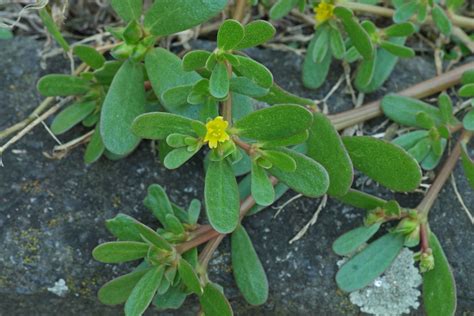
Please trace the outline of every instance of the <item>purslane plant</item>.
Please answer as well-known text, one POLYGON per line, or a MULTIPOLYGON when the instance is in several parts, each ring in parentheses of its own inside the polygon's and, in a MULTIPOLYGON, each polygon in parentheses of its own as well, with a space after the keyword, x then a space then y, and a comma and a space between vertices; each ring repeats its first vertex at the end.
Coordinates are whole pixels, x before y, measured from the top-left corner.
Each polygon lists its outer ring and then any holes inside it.
MULTIPOLYGON (((454 314, 456 302, 455 287, 446 257, 435 235, 429 230, 428 211, 461 154, 468 181, 474 184, 474 164, 468 154, 467 145, 472 135, 474 114, 472 100, 467 101, 471 108, 461 122, 454 116, 450 98, 445 94, 439 95, 439 109, 421 101, 396 95, 387 95, 380 104, 385 115, 398 123, 420 129, 395 139, 393 143, 367 136, 340 136, 337 129, 372 117, 374 106, 359 109, 368 116, 360 119, 348 112, 347 122, 341 124, 340 117, 321 114, 314 101, 289 94, 274 83, 272 73, 264 66, 246 55, 242 50, 263 44, 274 36, 276 29, 267 21, 254 21, 244 25, 233 19, 224 20, 217 33, 217 47, 214 51, 192 50, 181 59, 173 53, 156 45, 161 37, 185 30, 200 24, 222 11, 227 4, 226 0, 206 0, 198 6, 191 0, 157 0, 144 13, 141 0, 115 1, 111 4, 127 26, 111 29, 118 42, 110 52, 114 60, 108 61, 96 50, 87 46, 72 46, 72 52, 90 68, 77 76, 47 75, 37 84, 40 92, 48 96, 78 96, 77 101, 54 118, 51 128, 54 133, 61 134, 79 123, 95 129, 84 156, 87 163, 94 162, 104 154, 112 159, 124 157, 136 148, 142 138, 158 142, 160 160, 167 169, 178 168, 202 150, 205 154, 204 208, 210 225, 198 224, 202 204, 194 199, 186 210, 172 203, 161 186, 151 185, 144 203, 160 223, 161 228, 151 228, 122 213, 107 222, 107 228, 118 240, 98 245, 93 252, 94 258, 106 264, 142 260, 135 270, 104 285, 99 292, 99 299, 106 304, 125 304, 125 315, 142 315, 151 303, 159 309, 179 308, 190 293, 198 296, 203 315, 229 315, 233 313, 221 287, 208 279, 207 267, 213 252, 226 235, 230 235, 234 278, 244 298, 253 306, 266 303, 269 287, 264 268, 241 221, 245 216, 257 213, 274 202, 289 189, 312 198, 328 195, 351 205, 368 210, 365 225, 343 235, 333 245, 336 254, 353 256, 337 273, 336 282, 343 291, 350 292, 364 287, 385 271, 403 247, 420 247, 417 257, 424 275, 424 301, 428 315, 441 308, 446 315, 454 314), (461 130, 462 136, 424 199, 415 210, 403 208, 394 200, 386 201, 351 188, 355 169, 389 189, 398 192, 413 192, 421 183, 422 171, 436 168, 453 134, 461 130), (398 221, 396 227, 359 252, 359 246, 371 239, 385 222, 398 221), (256 101, 267 103, 267 107, 257 108, 256 101), (197 246, 207 244, 199 253, 197 246)), ((379 58, 381 49, 392 56, 411 57, 414 51, 402 45, 403 38, 416 31, 412 23, 402 23, 379 30, 370 20, 359 23, 350 10, 331 2, 319 2, 316 8, 317 29, 310 57, 313 63, 334 56, 360 61, 355 81, 359 89, 376 89, 388 76, 394 64, 388 70, 380 68, 388 60, 379 58), (350 37, 345 41, 341 36, 342 29, 350 37), (374 77, 385 79, 374 84, 374 77)), ((464 74, 459 92, 460 97, 473 97, 474 76, 471 71, 464 74)), ((296 4, 305 5, 304 1, 278 1, 276 5, 289 11, 296 4)), ((62 37, 54 30, 56 40, 62 37)), ((275 6, 269 14, 275 15, 275 6)))

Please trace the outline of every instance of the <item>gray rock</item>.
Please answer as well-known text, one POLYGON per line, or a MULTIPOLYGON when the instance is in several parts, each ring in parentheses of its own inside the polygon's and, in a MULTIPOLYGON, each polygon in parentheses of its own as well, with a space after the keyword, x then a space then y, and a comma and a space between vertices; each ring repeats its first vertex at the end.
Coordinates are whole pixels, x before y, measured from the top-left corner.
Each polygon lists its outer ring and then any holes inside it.
MULTIPOLYGON (((0 239, 2 246, 0 254, 0 315, 116 315, 121 313, 121 307, 109 307, 99 304, 95 295, 101 285, 112 278, 130 270, 129 265, 106 265, 93 261, 91 251, 98 243, 113 239, 104 226, 104 221, 120 212, 129 214, 153 226, 158 224, 142 204, 146 187, 153 183, 159 183, 165 187, 174 202, 186 206, 192 198, 202 198, 203 174, 200 159, 194 159, 175 172, 166 170, 155 159, 149 143, 144 141, 135 152, 124 160, 113 162, 104 159, 89 167, 82 163, 83 148, 76 149, 63 160, 46 159, 42 152, 49 152, 56 143, 40 125, 3 156, 5 167, 0 169, 0 239), (57 295, 50 291, 61 278, 69 290, 63 297, 57 295)), ((331 199, 321 213, 317 224, 311 227, 303 239, 290 245, 288 241, 309 221, 319 202, 313 199, 302 198, 292 203, 276 218, 271 208, 244 221, 268 275, 270 286, 270 298, 264 306, 252 307, 245 303, 235 287, 229 267, 230 256, 227 240, 212 259, 211 279, 223 285, 238 315, 355 315, 359 313, 344 294, 337 290, 334 278, 339 258, 331 251, 331 244, 342 233, 362 223, 363 212, 331 199)), ((40 69, 38 53, 43 44, 29 38, 17 38, 7 41, 0 41, 0 68, 2 72, 2 83, 0 87, 0 130, 26 116, 42 99, 35 90, 36 82, 45 72, 40 69)), ((459 301, 458 314, 474 312, 474 252, 472 227, 454 195, 451 184, 447 184, 431 213, 431 227, 438 235, 452 264, 457 282, 459 301)), ((335 65, 322 89, 311 91, 303 88, 300 79, 301 57, 287 52, 254 49, 249 53, 270 68, 274 74, 276 82, 294 93, 315 99, 323 98, 340 76, 341 69, 335 65)), ((434 67, 430 59, 418 57, 411 60, 400 62, 390 80, 381 91, 368 97, 373 99, 389 91, 395 91, 434 75, 434 67)), ((329 100, 330 112, 339 112, 351 107, 350 96, 340 90, 329 100)), ((467 206, 474 207, 474 196, 458 167, 455 174, 459 189, 467 206)), ((391 197, 392 193, 359 177, 358 186, 384 197, 391 197)), ((422 199, 420 194, 396 194, 403 206, 414 206, 422 199)), ((48 72, 68 70, 68 64, 61 57, 48 61, 48 72)), ((193 315, 198 309, 192 298, 177 315, 193 315)), ((65 142, 83 132, 80 127, 59 138, 65 142)), ((287 193, 278 204, 279 206, 295 194, 287 193)))

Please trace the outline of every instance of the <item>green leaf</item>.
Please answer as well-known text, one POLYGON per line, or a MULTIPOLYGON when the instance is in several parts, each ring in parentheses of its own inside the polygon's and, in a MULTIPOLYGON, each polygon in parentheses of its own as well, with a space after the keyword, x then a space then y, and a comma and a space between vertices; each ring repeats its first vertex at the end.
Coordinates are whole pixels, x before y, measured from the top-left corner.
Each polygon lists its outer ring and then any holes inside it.
POLYGON ((346 194, 350 188, 353 180, 353 169, 351 160, 337 131, 328 118, 323 113, 313 113, 313 122, 310 130, 310 134, 307 141, 308 151, 308 156, 321 164, 325 168, 329 175, 330 183, 328 190, 328 194, 335 196, 341 196, 346 194))
POLYGON ((393 94, 389 94, 384 97, 381 104, 382 109, 385 115, 396 122, 407 126, 416 127, 421 127, 416 120, 416 116, 418 112, 423 112, 429 115, 434 120, 436 125, 438 125, 442 123, 441 115, 438 109, 422 101, 408 97, 393 94))
POLYGON ((314 104, 314 101, 310 99, 300 97, 289 92, 284 90, 275 83, 274 82, 271 88, 270 86, 269 93, 262 97, 254 97, 258 100, 266 103, 270 105, 281 104, 296 104, 304 106, 310 105, 314 104))
POLYGON ((317 36, 317 38, 313 48, 311 52, 313 62, 316 63, 321 63, 324 59, 329 49, 329 34, 330 28, 328 27, 321 27, 317 29, 316 38, 317 36))
POLYGON ((45 6, 40 9, 39 10, 39 15, 44 25, 50 34, 62 48, 64 52, 68 53, 70 48, 67 42, 62 35, 61 32, 50 14, 47 9, 47 6, 45 6))
POLYGON ((411 148, 417 144, 420 140, 429 136, 429 132, 424 130, 418 130, 416 131, 410 132, 402 135, 393 140, 392 143, 401 147, 407 150, 411 148))
POLYGON ((153 113, 146 113, 141 115, 135 119, 132 125, 132 131, 139 137, 147 139, 166 139, 167 136, 171 134, 176 133, 187 135, 196 135, 196 134, 191 124, 198 124, 204 126, 204 124, 179 115, 162 112, 155 112, 153 113))
POLYGON ((235 77, 231 79, 230 84, 230 90, 233 92, 252 97, 260 97, 264 96, 268 94, 269 90, 261 87, 256 84, 251 80, 245 77, 235 77))
POLYGON ((303 132, 309 128, 312 122, 312 116, 310 112, 301 106, 293 105, 276 105, 253 112, 236 122, 234 126, 239 136, 263 141, 268 140, 274 140, 289 137, 303 132))
POLYGON ((474 110, 472 109, 464 116, 463 121, 463 125, 465 129, 472 131, 474 131, 474 110))
POLYGON ((122 61, 106 61, 103 66, 95 71, 94 70, 94 75, 97 80, 99 83, 109 85, 112 81, 115 75, 118 71, 123 63, 122 61))
POLYGON ((272 164, 273 165, 286 172, 292 172, 296 170, 296 163, 294 159, 292 157, 285 153, 279 150, 263 150, 262 153, 263 157, 267 160, 271 162, 272 164))
POLYGON ((171 251, 172 250, 172 246, 161 236, 155 231, 149 227, 142 223, 138 221, 136 221, 135 225, 142 237, 146 242, 151 244, 157 248, 162 249, 167 251, 171 251))
POLYGON ((124 155, 129 153, 140 143, 140 138, 136 136, 132 133, 131 126, 134 119, 141 114, 145 112, 145 98, 143 66, 128 59, 122 66, 114 78, 103 103, 101 111, 100 129, 103 142, 106 148, 113 153, 119 155, 124 155))
POLYGON ((344 7, 339 6, 334 9, 334 13, 341 21, 353 44, 364 59, 369 59, 373 58, 374 48, 369 36, 365 30, 355 19, 352 12, 348 9, 344 7))
POLYGON ((148 244, 142 242, 128 241, 119 241, 115 242, 109 242, 101 244, 95 248, 92 253, 95 260, 105 263, 118 263, 131 261, 135 260, 140 259, 146 256, 149 248, 148 244))
POLYGON ((446 139, 442 139, 440 140, 441 146, 441 151, 437 153, 432 148, 428 154, 423 160, 421 163, 421 167, 425 170, 433 170, 439 163, 442 157, 442 155, 445 149, 447 144, 447 140, 446 139))
POLYGON ((168 35, 186 30, 198 25, 206 21, 215 16, 224 9, 228 1, 229 0, 200 0, 199 4, 194 1, 184 0, 155 0, 153 4, 148 11, 145 12, 144 23, 144 27, 150 31, 154 36, 163 36, 168 35))
POLYGON ((474 69, 473 69, 465 71, 462 75, 461 79, 461 83, 463 84, 467 84, 474 83, 474 69))
POLYGON ((251 182, 251 189, 252 195, 255 200, 258 204, 266 206, 272 204, 275 198, 275 194, 273 186, 265 170, 254 161, 252 164, 251 177, 252 175, 251 182))
POLYGON ((176 148, 167 154, 164 160, 164 166, 169 169, 173 170, 178 168, 181 166, 190 159, 200 150, 200 146, 197 146, 195 149, 190 151, 187 147, 176 148))
POLYGON ((183 225, 179 219, 175 215, 171 214, 167 214, 166 217, 166 222, 167 230, 177 235, 180 235, 185 233, 185 230, 183 225))
POLYGON ((381 223, 377 223, 370 226, 362 226, 355 229, 349 231, 345 233, 336 239, 332 246, 333 251, 337 254, 341 256, 346 256, 351 254, 357 250, 360 246, 366 242, 379 230, 381 223))
POLYGON ((331 64, 332 58, 332 54, 327 54, 321 63, 315 63, 312 58, 312 54, 311 53, 314 49, 315 44, 317 40, 317 36, 314 36, 311 41, 308 47, 307 53, 304 60, 303 65, 303 71, 302 76, 303 82, 305 87, 312 89, 316 89, 320 87, 325 81, 331 64))
POLYGON ((179 262, 178 269, 179 274, 181 278, 181 279, 188 289, 199 296, 203 293, 199 278, 190 263, 183 259, 182 258, 179 262))
POLYGON ((418 2, 413 0, 405 3, 399 7, 397 9, 393 17, 393 21, 396 23, 404 22, 410 19, 415 13, 418 7, 418 2))
POLYGON ((210 52, 202 50, 195 50, 189 52, 183 57, 182 66, 184 71, 193 71, 205 67, 207 59, 208 59, 211 54, 210 52))
POLYGON ((51 126, 51 130, 54 134, 59 135, 66 132, 86 118, 90 114, 93 112, 96 107, 95 102, 79 102, 69 106, 60 112, 54 119, 51 126))
POLYGON ((413 191, 418 187, 421 182, 421 171, 416 161, 401 148, 388 142, 367 136, 355 136, 353 137, 343 137, 343 141, 353 163, 354 167, 376 181, 390 189, 397 191, 406 192, 413 191))
POLYGON ((270 10, 269 14, 270 18, 270 19, 275 20, 279 19, 285 16, 298 4, 298 0, 278 0, 273 6, 270 10))
POLYGON ((154 267, 143 276, 138 282, 132 291, 125 304, 124 309, 126 316, 138 316, 142 315, 150 304, 153 298, 159 287, 163 277, 164 271, 164 266, 160 266, 158 267, 154 267))
POLYGON ((247 302, 252 305, 260 305, 266 302, 268 295, 268 281, 264 269, 254 248, 251 240, 243 226, 239 225, 235 231, 231 234, 231 245, 232 265, 234 277, 238 287, 247 302))
POLYGON ((122 19, 126 22, 133 20, 138 20, 140 17, 142 12, 143 0, 111 0, 111 4, 113 8, 122 19))
POLYGON ((358 87, 364 88, 369 85, 373 77, 374 72, 375 68, 376 59, 376 55, 375 55, 377 51, 374 52, 374 57, 370 59, 362 59, 358 67, 356 76, 355 81, 355 85, 358 87))
POLYGON ((424 138, 419 141, 411 148, 407 151, 416 161, 420 162, 425 158, 426 158, 430 151, 431 147, 431 140, 428 138, 424 138))
POLYGON ((160 311, 170 309, 177 309, 181 307, 185 300, 188 295, 182 291, 179 286, 171 286, 166 293, 162 294, 163 295, 157 294, 153 301, 154 306, 160 311))
POLYGON ((456 301, 456 289, 454 277, 445 254, 440 243, 435 234, 431 232, 429 238, 429 243, 434 259, 434 269, 423 273, 423 302, 425 310, 428 316, 442 316, 455 315, 457 302, 456 301))
POLYGON ((233 312, 231 307, 225 296, 221 290, 215 284, 211 283, 207 283, 204 289, 203 295, 199 299, 202 309, 206 316, 232 316, 233 312))
POLYGON ((79 59, 91 67, 95 69, 99 69, 100 68, 104 65, 105 61, 105 59, 102 54, 101 54, 91 47, 86 45, 77 45, 73 47, 73 51, 75 55, 79 57, 79 59))
POLYGON ((106 227, 109 231, 112 234, 116 237, 121 241, 137 241, 141 242, 142 240, 139 230, 136 227, 136 220, 130 216, 120 213, 113 218, 106 221, 106 227))
POLYGON ((8 40, 13 38, 14 36, 11 30, 3 27, 0 27, 0 40, 8 40))
POLYGON ((467 84, 461 87, 459 91, 459 95, 462 97, 473 97, 474 95, 474 83, 470 83, 472 84, 467 84))
POLYGON ((86 148, 84 155, 84 162, 87 164, 91 164, 96 161, 101 157, 105 150, 105 147, 102 141, 102 139, 100 133, 99 127, 97 126, 91 138, 89 143, 86 148))
POLYGON ((214 229, 221 233, 228 233, 234 230, 238 224, 239 216, 239 206, 240 208, 238 189, 237 183, 231 167, 226 160, 219 161, 210 161, 205 178, 205 202, 208 219, 214 229))
POLYGON ((391 264, 402 248, 404 243, 405 237, 401 234, 397 234, 389 233, 378 239, 372 243, 366 248, 347 261, 341 268, 336 275, 336 281, 339 288, 346 292, 352 292, 363 288, 372 282, 376 278, 382 274, 391 264))
POLYGON ((267 89, 271 87, 273 83, 273 76, 271 72, 263 65, 249 58, 241 56, 235 56, 240 63, 238 66, 234 66, 234 69, 243 76, 253 81, 258 85, 262 87, 267 89))
POLYGON ((214 68, 211 75, 210 79, 210 83, 209 87, 211 95, 219 99, 226 97, 228 93, 229 89, 229 80, 226 66, 224 63, 218 62, 214 68))
POLYGON ((224 21, 221 25, 218 31, 217 38, 217 48, 224 50, 232 50, 241 42, 244 37, 244 27, 236 20, 230 19, 224 21))
POLYGON ((402 58, 411 58, 415 56, 415 54, 414 50, 405 46, 396 44, 392 42, 388 41, 382 41, 380 45, 384 49, 392 54, 402 58))
POLYGON ((474 189, 474 161, 470 159, 469 155, 468 155, 466 145, 462 146, 461 156, 464 172, 470 186, 474 189))
POLYGON ((266 42, 272 38, 275 34, 276 30, 272 24, 266 21, 262 20, 256 20, 258 21, 253 21, 249 23, 244 26, 244 36, 240 43, 233 49, 240 50, 260 45, 266 42))
POLYGON ((329 177, 325 169, 320 164, 304 155, 288 149, 282 148, 281 151, 289 155, 296 163, 296 170, 292 172, 286 172, 275 166, 269 169, 269 172, 292 189, 297 192, 309 197, 318 197, 326 193, 329 186, 329 177))
POLYGON ((120 304, 125 303, 136 285, 139 281, 150 269, 138 269, 133 272, 123 275, 108 282, 102 286, 98 292, 98 297, 101 303, 108 305, 116 305, 120 304))
POLYGON ((408 22, 404 22, 406 23, 393 24, 388 27, 384 29, 384 33, 389 37, 407 37, 415 33, 416 29, 413 23, 408 22))
POLYGON ((329 33, 329 39, 331 51, 333 56, 337 59, 341 59, 343 58, 346 51, 344 42, 341 33, 338 29, 331 27, 329 33))
POLYGON ((158 184, 153 184, 148 187, 147 193, 148 193, 143 203, 164 226, 166 222, 166 216, 169 214, 174 214, 173 210, 172 205, 164 189, 158 184))
POLYGON ((451 32, 452 26, 451 22, 446 13, 439 5, 434 5, 434 6, 431 11, 432 17, 434 22, 437 27, 444 35, 448 36, 451 32))
POLYGON ((444 92, 438 96, 438 102, 440 114, 444 123, 450 123, 453 118, 453 108, 452 101, 448 94, 444 92))
POLYGON ((351 205, 355 207, 364 209, 371 210, 375 209, 379 207, 384 207, 387 202, 384 200, 377 197, 364 192, 353 189, 350 189, 346 195, 336 198, 346 204, 351 205))
POLYGON ((44 76, 38 81, 37 88, 40 93, 44 96, 60 96, 81 95, 87 93, 90 89, 90 84, 88 80, 75 76, 70 75, 56 74, 50 74, 45 76, 44 76))

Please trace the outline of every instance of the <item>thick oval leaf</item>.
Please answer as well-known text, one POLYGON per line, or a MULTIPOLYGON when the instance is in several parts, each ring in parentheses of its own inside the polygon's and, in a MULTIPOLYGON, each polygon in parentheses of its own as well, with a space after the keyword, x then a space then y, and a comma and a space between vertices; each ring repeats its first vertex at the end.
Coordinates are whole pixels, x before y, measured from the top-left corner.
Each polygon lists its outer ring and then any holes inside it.
POLYGON ((51 126, 51 130, 54 134, 58 135, 66 132, 86 118, 90 114, 93 112, 96 107, 95 102, 79 102, 81 103, 76 103, 69 106, 60 112, 54 119, 51 126))
POLYGON ((179 275, 184 284, 188 287, 187 288, 193 292, 198 295, 201 295, 203 291, 198 277, 191 264, 186 261, 187 260, 181 259, 179 262, 178 269, 179 275))
POLYGON ((211 54, 210 52, 202 50, 194 50, 189 52, 183 57, 182 66, 184 71, 191 71, 196 70, 202 68, 204 68, 208 59, 211 54))
POLYGON ((355 84, 357 87, 361 87, 363 88, 367 87, 370 83, 372 81, 375 68, 376 60, 376 52, 378 51, 374 51, 374 55, 372 58, 368 59, 362 59, 357 69, 356 77, 355 80, 355 84))
POLYGON ((201 123, 179 115, 162 112, 155 112, 153 113, 147 113, 141 115, 135 119, 132 125, 132 131, 138 136, 145 139, 166 139, 167 136, 171 134, 176 133, 187 135, 195 135, 195 132, 191 124, 199 124, 205 126, 201 123))
POLYGON ((126 316, 141 316, 145 311, 150 304, 161 283, 163 277, 164 271, 164 266, 160 266, 158 267, 154 267, 145 274, 138 282, 132 291, 125 304, 124 309, 126 316))
POLYGON ((407 37, 415 33, 416 29, 413 23, 407 22, 404 23, 394 24, 384 29, 384 33, 389 37, 407 37))
POLYGON ((473 69, 465 71, 462 75, 461 82, 463 84, 467 84, 474 83, 474 69, 473 69))
POLYGON ((161 311, 171 309, 176 309, 180 308, 183 304, 187 296, 187 294, 182 290, 180 286, 171 286, 166 293, 162 294, 157 294, 153 300, 153 304, 157 309, 161 311))
POLYGON ((329 175, 330 183, 328 190, 328 194, 335 196, 341 196, 346 194, 350 188, 353 180, 353 169, 351 160, 337 131, 328 118, 323 113, 313 113, 313 122, 310 131, 309 137, 307 141, 308 151, 308 156, 321 164, 325 168, 329 175))
POLYGON ((196 147, 196 149, 191 151, 186 147, 180 147, 182 148, 177 148, 168 153, 165 158, 163 162, 166 168, 171 169, 177 169, 190 159, 199 151, 200 147, 196 147))
POLYGON ((141 236, 143 240, 159 249, 163 249, 169 251, 173 250, 172 249, 171 245, 160 235, 155 231, 149 227, 138 221, 137 222, 136 220, 135 225, 141 236))
POLYGON ((260 97, 254 97, 258 100, 266 103, 270 105, 281 104, 296 104, 304 106, 310 105, 314 104, 314 101, 310 99, 300 97, 289 92, 283 89, 274 82, 271 88, 270 86, 269 93, 264 96, 260 97))
POLYGON ((131 128, 133 120, 138 116, 145 112, 145 98, 143 66, 128 59, 122 66, 114 78, 103 103, 101 112, 100 129, 104 146, 111 152, 118 155, 124 155, 129 153, 140 143, 140 138, 133 134, 131 128))
POLYGON ((88 92, 90 88, 90 84, 88 80, 75 76, 70 75, 56 74, 51 74, 42 77, 38 82, 37 87, 38 91, 44 96, 61 96, 80 95, 84 94, 88 92))
POLYGON ((369 36, 365 30, 355 19, 352 12, 348 9, 342 6, 334 8, 334 14, 342 21, 344 28, 348 34, 353 44, 364 59, 369 59, 373 58, 374 48, 369 36))
POLYGON ((136 260, 142 258, 146 256, 149 248, 148 244, 142 242, 124 241, 119 241, 115 242, 110 242, 104 243, 98 246, 93 250, 92 254, 95 260, 105 263, 118 263, 136 260))
POLYGON ((269 90, 261 87, 256 84, 251 80, 245 77, 235 77, 231 79, 230 84, 230 90, 236 93, 252 97, 260 97, 264 96, 268 94, 269 90))
POLYGON ((212 96, 216 98, 221 99, 227 96, 229 89, 229 79, 227 69, 225 64, 218 62, 214 68, 211 75, 209 85, 209 90, 212 96))
POLYGON ((402 135, 393 140, 392 143, 397 145, 407 150, 411 148, 416 145, 419 141, 429 136, 429 132, 425 130, 418 130, 416 131, 410 132, 402 135))
POLYGON ((202 309, 206 316, 232 316, 233 312, 231 306, 222 292, 217 286, 211 283, 207 283, 204 289, 203 295, 199 299, 202 309))
POLYGON ((388 142, 367 136, 356 136, 352 137, 343 137, 343 141, 353 163, 354 167, 376 181, 390 189, 397 191, 406 192, 415 190, 421 182, 421 171, 416 160, 401 148, 388 142))
POLYGON ((73 49, 74 54, 79 57, 79 59, 91 67, 95 69, 99 69, 100 68, 104 65, 105 61, 105 59, 102 54, 101 54, 95 49, 89 46, 85 45, 76 45, 73 49))
POLYGON ((244 26, 244 37, 240 42, 234 49, 240 50, 252 47, 257 46, 266 42, 274 36, 276 31, 272 24, 266 21, 262 20, 256 20, 258 21, 253 21, 244 26))
POLYGON ((297 4, 299 0, 278 0, 273 6, 270 10, 269 15, 272 20, 276 20, 281 18, 288 14, 297 4))
POLYGON ((459 95, 463 97, 473 97, 474 95, 474 83, 469 83, 471 84, 467 84, 461 87, 459 91, 459 95))
POLYGON ((142 12, 143 0, 111 0, 111 4, 113 8, 122 19, 126 22, 133 20, 138 20, 140 17, 142 12))
POLYGON ((323 27, 325 26, 318 28, 316 34, 314 35, 318 38, 317 39, 311 52, 312 59, 314 63, 321 63, 324 59, 329 50, 329 37, 330 27, 323 27))
POLYGON ((252 162, 251 177, 251 189, 252 195, 256 202, 261 205, 267 206, 273 203, 275 198, 275 194, 273 186, 265 170, 255 162, 252 162))
POLYGON ((135 271, 125 275, 123 275, 108 282, 102 286, 98 292, 98 297, 101 303, 108 305, 116 305, 121 304, 126 302, 131 293, 133 289, 141 278, 150 270, 148 269, 139 269, 135 271))
POLYGON ((166 222, 166 216, 169 214, 173 214, 173 208, 171 203, 164 189, 158 184, 153 184, 148 187, 147 193, 148 193, 143 203, 164 226, 166 222))
POLYGON ((441 151, 437 153, 432 148, 429 153, 423 160, 421 163, 421 167, 425 170, 433 170, 439 163, 442 157, 447 144, 447 140, 445 139, 441 139, 440 142, 441 146, 441 151))
POLYGON ((451 21, 448 17, 445 11, 438 5, 434 5, 434 6, 431 11, 432 17, 435 24, 441 32, 445 35, 449 35, 451 32, 452 26, 451 21))
POLYGON ((235 70, 241 75, 250 79, 260 86, 267 89, 271 87, 273 83, 273 76, 271 72, 263 65, 249 58, 241 56, 234 56, 239 60, 239 65, 234 65, 235 70))
POLYGON ((105 147, 102 141, 102 139, 100 133, 99 127, 97 127, 93 134, 84 154, 84 161, 86 164, 90 164, 96 161, 101 157, 105 150, 105 147))
POLYGON ((363 244, 366 242, 379 230, 381 223, 377 223, 370 226, 362 226, 355 229, 349 231, 345 233, 336 239, 332 246, 333 251, 340 256, 344 256, 352 254, 355 251, 363 244))
POLYGON ((239 197, 238 186, 232 168, 226 160, 220 161, 210 161, 205 178, 205 200, 207 215, 210 223, 214 229, 221 233, 228 233, 233 231, 237 226, 239 218, 239 197))
POLYGON ((464 145, 461 152, 461 156, 464 172, 470 186, 474 189, 474 161, 470 159, 469 155, 468 155, 466 146, 464 145))
POLYGON ((106 221, 106 227, 109 231, 109 232, 122 241, 137 241, 141 242, 142 239, 138 230, 136 227, 136 220, 130 216, 120 213, 113 218, 106 221))
POLYGON ((296 170, 296 163, 292 157, 281 151, 277 150, 266 150, 262 152, 262 153, 266 160, 270 161, 273 165, 277 167, 283 171, 290 172, 292 172, 296 170))
POLYGON ((241 42, 244 37, 244 27, 236 20, 230 19, 223 22, 220 27, 218 31, 217 40, 217 47, 223 50, 232 50, 241 42))
POLYGON ((440 243, 435 234, 430 232, 429 243, 434 259, 434 269, 423 273, 423 302, 425 310, 428 316, 444 316, 455 315, 457 302, 456 301, 456 289, 454 277, 448 261, 440 243))
POLYGON ((382 109, 385 115, 391 119, 401 124, 413 127, 421 127, 417 121, 416 116, 418 112, 423 112, 425 113, 434 120, 436 125, 441 125, 442 119, 438 108, 432 106, 422 101, 408 97, 393 94, 389 94, 384 97, 381 104, 382 109))
POLYGON ((364 192, 353 189, 350 189, 347 194, 338 198, 341 202, 363 209, 372 210, 378 207, 384 207, 387 202, 382 199, 364 192))
POLYGON ((118 71, 123 63, 122 61, 106 61, 103 66, 95 71, 94 72, 94 76, 97 80, 99 83, 107 85, 111 83, 115 75, 118 71))
POLYGON ((329 177, 325 169, 318 163, 314 160, 292 150, 281 148, 282 151, 294 159, 296 163, 296 170, 292 172, 286 172, 275 166, 269 169, 269 172, 292 189, 297 192, 309 197, 318 197, 326 193, 329 186, 329 177))
POLYGON ((334 57, 338 59, 342 59, 343 58, 346 51, 344 42, 341 33, 338 29, 331 27, 330 30, 329 38, 331 51, 334 57))
POLYGON ((272 140, 286 138, 303 132, 310 127, 312 120, 311 112, 300 106, 294 105, 276 105, 256 111, 244 117, 236 122, 234 126, 239 136, 263 141, 268 140, 272 140))
POLYGON ((336 281, 339 288, 346 292, 352 292, 363 288, 372 282, 376 278, 382 274, 391 264, 402 248, 404 243, 405 237, 401 234, 397 234, 389 233, 378 239, 372 243, 366 248, 346 262, 341 268, 336 275, 336 281))
POLYGON ((155 0, 150 9, 145 13, 144 24, 145 28, 149 30, 154 36, 163 36, 183 31, 198 25, 210 19, 224 9, 228 1, 229 0, 155 0))
POLYGON ((268 281, 264 269, 254 248, 251 240, 243 226, 239 225, 236 230, 232 233, 231 240, 231 245, 232 265, 234 277, 238 287, 247 302, 252 305, 260 305, 266 302, 268 295, 268 281))
POLYGON ((303 64, 303 71, 302 76, 303 82, 305 87, 312 89, 316 89, 320 87, 325 81, 331 64, 332 58, 332 54, 327 54, 320 64, 313 61, 312 54, 317 38, 318 37, 314 36, 309 45, 303 64))
POLYGON ((418 2, 416 1, 410 1, 406 2, 402 5, 398 7, 393 17, 394 22, 397 23, 404 22, 408 20, 414 15, 417 10, 418 6, 418 2))
POLYGON ((415 54, 414 50, 405 46, 396 44, 392 42, 388 41, 382 41, 380 45, 384 49, 392 54, 402 58, 411 58, 415 56, 415 54))

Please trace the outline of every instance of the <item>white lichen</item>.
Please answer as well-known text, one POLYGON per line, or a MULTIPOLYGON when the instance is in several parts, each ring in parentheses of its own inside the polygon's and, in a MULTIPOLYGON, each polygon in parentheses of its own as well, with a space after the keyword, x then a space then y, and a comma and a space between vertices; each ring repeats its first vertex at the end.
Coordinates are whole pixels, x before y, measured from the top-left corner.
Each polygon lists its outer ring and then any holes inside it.
POLYGON ((52 287, 47 288, 48 291, 53 293, 61 297, 65 296, 69 290, 64 279, 59 279, 59 280, 55 282, 54 286, 52 287))
POLYGON ((370 314, 381 316, 397 316, 410 312, 410 308, 418 309, 419 304, 418 299, 421 293, 418 289, 422 282, 422 278, 418 270, 414 265, 413 252, 405 247, 383 275, 374 280, 372 284, 361 290, 355 291, 350 294, 350 301, 354 304, 360 307, 361 311, 370 314))

